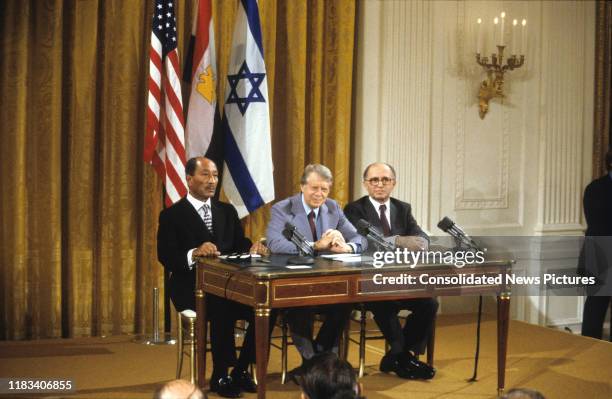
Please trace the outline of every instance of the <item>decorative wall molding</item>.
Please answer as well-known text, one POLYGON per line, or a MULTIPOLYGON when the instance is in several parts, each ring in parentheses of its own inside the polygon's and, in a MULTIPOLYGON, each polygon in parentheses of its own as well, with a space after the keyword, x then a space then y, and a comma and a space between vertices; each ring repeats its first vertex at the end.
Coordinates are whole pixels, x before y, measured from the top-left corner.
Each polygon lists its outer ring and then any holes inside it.
POLYGON ((433 77, 431 73, 432 54, 431 47, 432 31, 434 24, 432 2, 421 0, 417 1, 382 1, 382 18, 385 22, 381 28, 382 33, 381 66, 381 82, 382 92, 380 100, 381 126, 380 132, 381 152, 381 159, 393 165, 397 172, 398 178, 395 196, 413 204, 416 220, 426 220, 429 209, 429 181, 430 125, 431 84, 433 77))
POLYGON ((542 98, 541 132, 543 143, 543 153, 539 161, 543 167, 541 190, 541 220, 538 227, 540 233, 567 231, 569 226, 574 226, 576 232, 582 231, 582 214, 581 199, 584 186, 583 165, 590 162, 584 158, 584 144, 586 135, 592 135, 592 131, 585 131, 585 118, 592 119, 593 114, 584 112, 585 96, 592 97, 592 90, 586 92, 585 88, 592 87, 594 58, 588 42, 593 39, 587 29, 587 8, 595 5, 588 2, 565 2, 557 3, 543 2, 542 7, 542 32, 540 58, 541 66, 540 75, 542 98), (574 26, 574 29, 558 29, 562 26, 574 26))
MULTIPOLYGON (((470 1, 434 1, 360 0, 355 95, 354 199, 365 193, 361 185, 361 172, 367 163, 379 160, 391 163, 399 172, 394 196, 412 204, 418 224, 436 235, 441 233, 435 226, 441 217, 449 215, 471 235, 574 235, 583 232, 581 198, 584 187, 591 177, 595 18, 595 1, 550 2, 545 0, 494 2, 470 1), (503 104, 495 100, 484 121, 479 118, 476 99, 478 84, 483 77, 473 58, 471 25, 479 15, 488 18, 501 11, 502 4, 510 15, 525 16, 529 22, 529 40, 525 66, 509 75, 506 87, 508 96, 503 104)), ((581 300, 537 297, 513 298, 512 314, 519 319, 544 325, 578 321, 581 317, 581 300)), ((444 299, 447 310, 474 310, 467 298, 444 299)), ((558 253, 567 264, 575 261, 558 253)))
POLYGON ((466 112, 473 112, 469 99, 475 98, 475 89, 468 83, 473 83, 473 79, 468 79, 469 71, 472 67, 469 63, 473 60, 465 55, 474 51, 468 47, 472 41, 467 33, 469 22, 466 15, 466 1, 460 1, 457 7, 457 26, 455 32, 457 54, 454 58, 457 65, 452 66, 458 71, 463 71, 463 76, 456 80, 456 113, 457 117, 456 142, 455 210, 467 210, 500 209, 508 208, 509 141, 509 113, 507 108, 503 108, 503 122, 499 132, 490 131, 486 132, 480 131, 479 134, 500 134, 501 145, 499 149, 500 161, 496 186, 497 196, 470 196, 466 192, 466 157, 477 155, 469 152, 472 148, 466 147, 466 112))

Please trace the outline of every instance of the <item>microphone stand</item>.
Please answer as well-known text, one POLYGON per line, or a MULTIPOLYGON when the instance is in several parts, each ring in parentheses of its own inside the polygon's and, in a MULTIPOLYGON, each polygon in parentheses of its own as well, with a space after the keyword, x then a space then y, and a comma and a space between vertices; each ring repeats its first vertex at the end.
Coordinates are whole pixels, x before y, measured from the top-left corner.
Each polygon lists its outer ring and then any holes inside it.
MULTIPOLYGON (((445 232, 452 236, 455 242, 455 246, 454 251, 467 251, 476 252, 481 250, 481 249, 472 238, 466 235, 460 227, 458 227, 453 221, 446 217, 438 223, 438 227, 445 232)), ((482 308, 483 300, 482 295, 479 295, 478 312, 477 316, 476 337, 476 345, 474 359, 474 368, 472 377, 467 382, 473 382, 477 381, 477 375, 479 359, 480 345, 480 337, 482 313, 482 308)))
POLYGON ((309 246, 301 235, 298 238, 298 234, 299 234, 295 228, 287 229, 287 228, 283 231, 283 235, 287 238, 297 247, 298 251, 298 255, 287 259, 287 263, 292 264, 297 264, 310 265, 314 263, 313 254, 314 256, 314 249, 309 246))
POLYGON ((394 250, 394 246, 378 236, 369 232, 366 234, 366 238, 373 242, 375 246, 377 251, 383 252, 392 251, 394 250))
POLYGON ((361 219, 357 224, 358 233, 365 237, 374 243, 376 250, 381 252, 394 251, 395 249, 395 245, 389 242, 387 242, 377 229, 368 222, 363 219, 361 219))
POLYGON ((480 341, 481 322, 482 312, 482 308, 483 300, 482 295, 479 295, 478 314, 477 318, 476 341, 475 357, 474 364, 473 376, 467 382, 477 382, 477 375, 479 359, 480 341))
MULTIPOLYGON (((310 265, 314 263, 314 258, 311 256, 307 256, 307 254, 300 245, 299 245, 294 242, 295 243, 298 249, 300 255, 292 257, 288 259, 287 258, 287 263, 292 264, 299 264, 310 265)), ((293 243, 293 238, 292 241, 293 243)))

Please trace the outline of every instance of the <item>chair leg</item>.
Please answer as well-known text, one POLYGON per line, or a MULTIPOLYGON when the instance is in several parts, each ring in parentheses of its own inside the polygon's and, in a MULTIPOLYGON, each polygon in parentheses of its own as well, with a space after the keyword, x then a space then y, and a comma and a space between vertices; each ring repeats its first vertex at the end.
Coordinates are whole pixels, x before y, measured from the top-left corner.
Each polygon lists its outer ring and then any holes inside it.
POLYGON ((177 366, 176 379, 180 379, 181 375, 183 358, 183 339, 182 324, 182 320, 180 312, 177 312, 177 320, 178 318, 177 327, 177 366))
POLYGON ((287 322, 283 316, 281 323, 281 329, 282 333, 281 340, 281 365, 282 369, 281 374, 281 385, 286 383, 288 363, 288 331, 287 322))
POLYGON ((427 347, 427 363, 433 368, 434 362, 435 336, 436 320, 435 318, 434 318, 432 325, 431 331, 428 338, 427 347))
POLYGON ((190 319, 190 323, 189 327, 190 327, 189 333, 190 339, 190 382, 195 385, 195 378, 197 373, 196 368, 196 349, 195 326, 195 319, 190 319))
POLYGON ((344 326, 339 338, 338 343, 338 356, 345 361, 348 357, 349 340, 350 332, 350 318, 344 326))
POLYGON ((255 368, 253 363, 250 363, 249 366, 249 371, 256 385, 258 384, 258 382, 255 368))
POLYGON ((364 374, 365 364, 365 354, 366 332, 366 312, 363 305, 360 310, 360 326, 359 349, 359 375, 358 373, 359 378, 362 378, 364 374))

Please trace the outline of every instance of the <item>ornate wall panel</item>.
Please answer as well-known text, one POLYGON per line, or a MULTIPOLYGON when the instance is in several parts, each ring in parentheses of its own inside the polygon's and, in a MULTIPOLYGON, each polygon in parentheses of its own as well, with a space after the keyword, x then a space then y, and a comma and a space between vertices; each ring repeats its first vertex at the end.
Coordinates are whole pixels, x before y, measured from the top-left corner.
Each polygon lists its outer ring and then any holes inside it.
POLYGON ((582 230, 582 218, 581 197, 585 182, 584 166, 590 163, 590 159, 585 159, 585 148, 592 134, 592 119, 594 24, 594 4, 590 2, 562 2, 558 3, 542 2, 542 39, 539 54, 541 59, 540 82, 541 99, 540 130, 542 147, 540 151, 541 183, 540 220, 536 230, 543 232, 566 232, 579 234, 582 230))
MULTIPOLYGON (((360 177, 363 166, 375 160, 385 160, 397 167, 399 176, 395 196, 412 203, 418 223, 432 234, 442 234, 435 226, 442 216, 448 215, 474 235, 506 235, 581 234, 583 227, 581 194, 590 179, 593 105, 595 6, 594 1, 364 1, 360 2, 355 100, 354 198, 364 194, 360 177), (489 21, 503 10, 512 18, 528 18, 526 64, 506 76, 504 102, 494 99, 485 118, 479 119, 477 95, 479 84, 486 76, 475 62, 475 21, 479 17, 489 21)), ((557 300, 559 298, 516 298, 512 316, 535 323, 556 325, 572 323, 580 319, 581 298, 557 300)), ((471 298, 444 298, 445 310, 469 311, 474 309, 471 298)), ((526 255, 517 266, 520 271, 538 260, 526 255)), ((487 32, 485 41, 492 51, 492 32, 487 32)), ((567 265, 575 261, 566 258, 567 265)))

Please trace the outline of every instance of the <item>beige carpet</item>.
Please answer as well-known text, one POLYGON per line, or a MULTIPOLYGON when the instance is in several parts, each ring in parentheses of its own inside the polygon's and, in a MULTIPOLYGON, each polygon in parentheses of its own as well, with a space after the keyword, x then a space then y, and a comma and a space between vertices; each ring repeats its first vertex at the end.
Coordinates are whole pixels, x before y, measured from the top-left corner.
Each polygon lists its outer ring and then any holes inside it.
MULTIPOLYGON (((69 397, 88 398, 150 398, 156 387, 174 377, 176 362, 176 348, 172 346, 149 346, 132 343, 129 335, 116 337, 16 342, 0 342, 0 377, 37 377, 70 378, 76 383, 77 392, 69 397)), ((612 398, 612 344, 518 322, 511 322, 506 381, 506 387, 527 387, 539 390, 548 398, 612 398)), ((481 355, 478 382, 472 383, 466 381, 472 375, 475 332, 474 315, 440 316, 437 327, 435 365, 438 370, 436 377, 429 382, 407 381, 378 372, 378 363, 382 355, 383 341, 369 341, 366 356, 367 374, 362 380, 367 398, 493 398, 496 393, 496 323, 490 319, 483 322, 481 355)), ((280 351, 272 349, 269 367, 268 398, 299 398, 299 388, 291 383, 280 385, 280 351)), ((357 346, 351 343, 349 359, 353 365, 357 365, 357 346)), ((290 368, 298 365, 297 352, 290 347, 290 368)), ((20 394, 19 398, 35 396, 20 394)), ((248 398, 256 395, 244 395, 248 398)))

